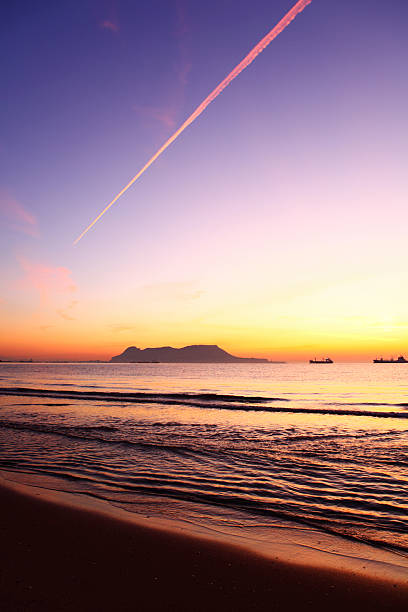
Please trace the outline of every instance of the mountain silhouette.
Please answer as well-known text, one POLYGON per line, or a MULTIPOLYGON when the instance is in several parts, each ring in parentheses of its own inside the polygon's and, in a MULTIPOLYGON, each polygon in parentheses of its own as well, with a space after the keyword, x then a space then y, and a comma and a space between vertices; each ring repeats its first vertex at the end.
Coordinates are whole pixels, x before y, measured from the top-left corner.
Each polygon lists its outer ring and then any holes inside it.
POLYGON ((225 351, 216 345, 191 345, 179 349, 168 346, 164 347, 151 348, 141 349, 134 346, 128 347, 119 355, 112 357, 110 361, 114 363, 145 362, 188 363, 268 363, 268 359, 250 358, 242 358, 234 356, 225 351))

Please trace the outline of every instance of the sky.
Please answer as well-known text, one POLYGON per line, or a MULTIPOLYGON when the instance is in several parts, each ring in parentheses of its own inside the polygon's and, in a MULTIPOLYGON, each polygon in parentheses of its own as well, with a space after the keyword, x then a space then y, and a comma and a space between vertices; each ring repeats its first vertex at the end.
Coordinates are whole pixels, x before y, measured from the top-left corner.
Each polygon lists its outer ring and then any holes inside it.
POLYGON ((408 352, 407 212, 408 82, 406 77, 408 4, 403 0, 314 0, 185 131, 74 247, 74 240, 214 88, 295 3, 289 0, 106 0, 32 3, 26 0, 3 7, 0 41, 0 233, 1 255, 0 294, 0 359, 108 359, 128 346, 216 344, 237 355, 296 361, 328 355, 339 361, 361 361, 408 352))

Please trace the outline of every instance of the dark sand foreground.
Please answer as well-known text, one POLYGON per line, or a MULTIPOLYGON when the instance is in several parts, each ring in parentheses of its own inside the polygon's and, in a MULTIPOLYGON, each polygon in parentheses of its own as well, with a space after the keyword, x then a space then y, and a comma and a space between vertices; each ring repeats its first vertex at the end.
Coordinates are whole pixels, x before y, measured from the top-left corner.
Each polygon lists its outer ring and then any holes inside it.
POLYGON ((350 573, 296 566, 268 559, 237 547, 142 526, 97 512, 71 507, 0 485, 0 541, 1 545, 0 608, 3 612, 16 611, 151 611, 262 611, 321 610, 349 612, 356 610, 406 612, 408 608, 408 581, 397 583, 373 580, 350 573))

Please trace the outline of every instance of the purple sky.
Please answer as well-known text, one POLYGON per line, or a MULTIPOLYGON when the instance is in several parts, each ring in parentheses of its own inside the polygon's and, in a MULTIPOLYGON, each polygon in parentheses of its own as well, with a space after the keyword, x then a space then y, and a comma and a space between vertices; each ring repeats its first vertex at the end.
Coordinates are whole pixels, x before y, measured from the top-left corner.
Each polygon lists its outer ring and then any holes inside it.
POLYGON ((4 7, 1 31, 0 241, 2 245, 0 308, 8 339, 0 355, 31 356, 40 341, 55 355, 54 339, 71 354, 82 343, 82 353, 101 355, 128 343, 140 345, 213 341, 238 352, 300 358, 309 351, 335 345, 341 353, 364 355, 374 346, 395 351, 408 339, 405 262, 407 214, 407 128, 408 86, 406 77, 408 4, 403 2, 315 0, 179 138, 74 249, 71 243, 216 85, 294 4, 286 0, 151 1, 147 2, 18 2, 4 7), (323 312, 333 312, 317 334, 316 305, 323 303, 323 312), (355 324, 362 336, 358 349, 346 348, 356 335, 343 336, 355 324), (13 347, 12 330, 25 335, 13 347))

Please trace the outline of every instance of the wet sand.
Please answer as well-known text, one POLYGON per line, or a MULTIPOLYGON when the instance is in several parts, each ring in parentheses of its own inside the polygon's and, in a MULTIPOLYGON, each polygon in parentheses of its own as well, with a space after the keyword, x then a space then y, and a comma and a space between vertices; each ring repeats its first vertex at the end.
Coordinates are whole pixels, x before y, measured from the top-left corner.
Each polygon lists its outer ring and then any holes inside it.
POLYGON ((234 545, 155 528, 86 508, 75 507, 61 502, 61 496, 32 495, 22 488, 9 487, 0 484, 0 537, 1 543, 0 608, 3 612, 32 611, 183 611, 282 611, 307 610, 322 611, 387 610, 395 612, 408 610, 408 577, 394 581, 384 581, 350 572, 310 566, 302 566, 275 560, 234 545))

